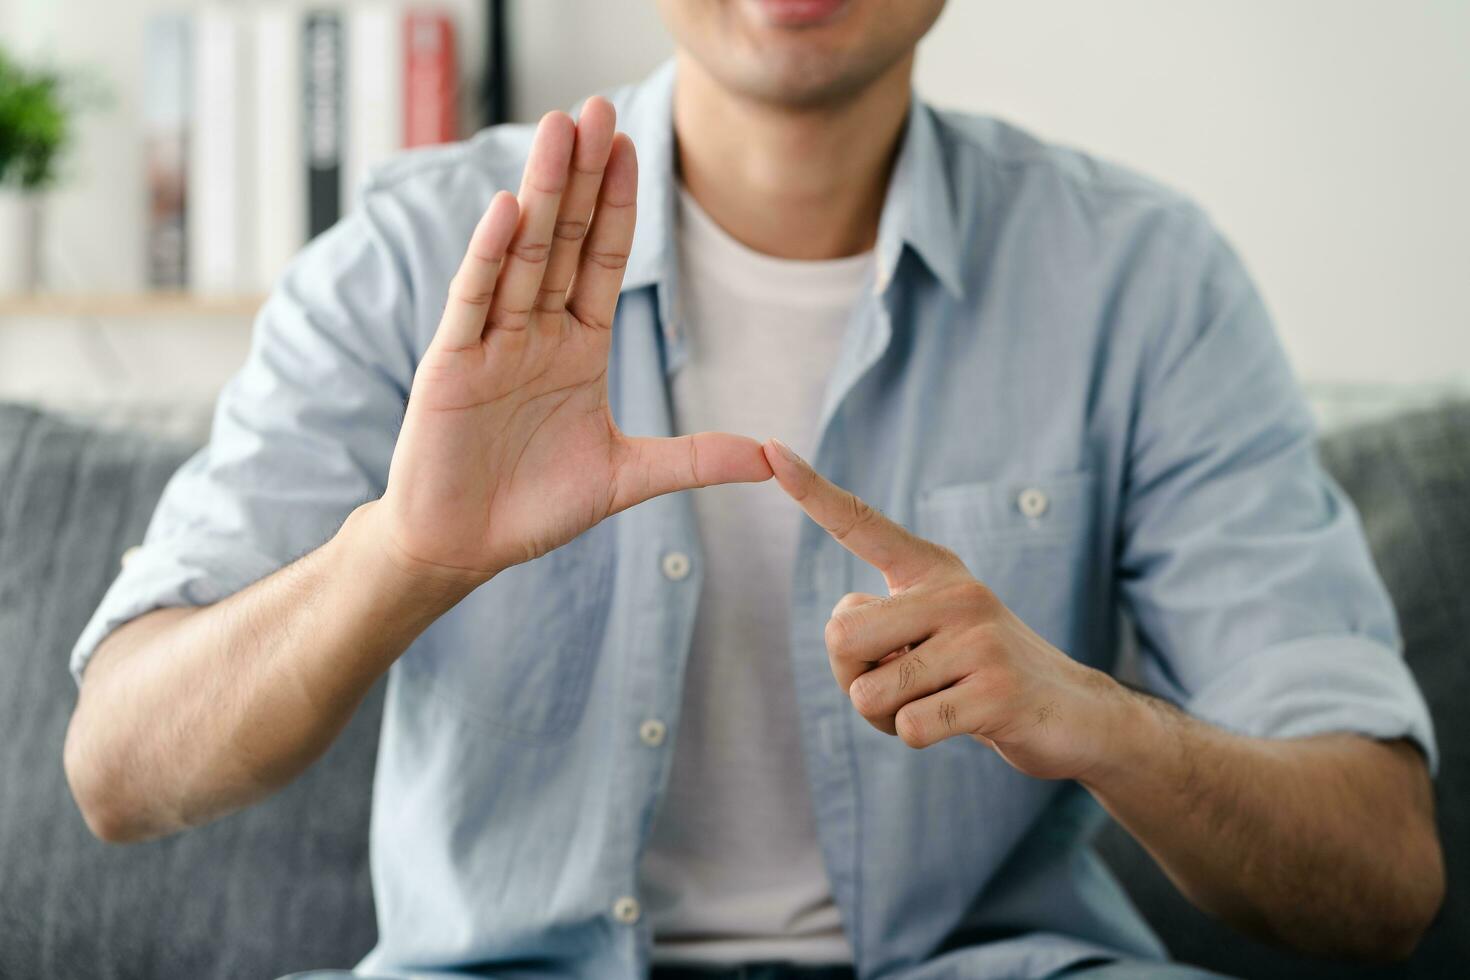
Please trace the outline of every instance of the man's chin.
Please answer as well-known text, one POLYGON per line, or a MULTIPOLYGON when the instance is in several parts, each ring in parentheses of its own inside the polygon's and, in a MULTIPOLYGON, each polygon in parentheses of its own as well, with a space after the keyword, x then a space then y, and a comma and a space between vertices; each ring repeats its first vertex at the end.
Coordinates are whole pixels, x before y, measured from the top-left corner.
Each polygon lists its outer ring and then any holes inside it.
POLYGON ((846 101, 862 88, 862 81, 852 79, 828 52, 806 50, 802 52, 764 52, 757 65, 742 72, 744 84, 739 86, 748 96, 769 104, 794 109, 817 109, 846 101))
MULTIPOLYGON (((703 8, 710 17, 688 31, 687 47, 701 52, 700 63, 730 91, 767 104, 795 110, 819 110, 843 104, 859 94, 912 47, 895 42, 893 34, 872 23, 882 6, 862 0, 726 0, 717 8, 703 8)), ((688 12, 677 5, 697 0, 666 0, 676 11, 688 12)))

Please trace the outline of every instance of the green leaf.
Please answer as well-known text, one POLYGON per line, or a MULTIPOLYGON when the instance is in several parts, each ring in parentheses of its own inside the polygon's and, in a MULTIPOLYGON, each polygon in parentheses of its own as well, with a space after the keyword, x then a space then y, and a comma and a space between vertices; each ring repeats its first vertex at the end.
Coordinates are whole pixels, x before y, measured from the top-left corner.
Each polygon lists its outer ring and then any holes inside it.
POLYGON ((72 117, 75 111, 103 101, 100 86, 84 87, 80 79, 49 68, 27 68, 0 49, 0 185, 18 186, 25 191, 39 190, 54 184, 58 176, 58 162, 72 135, 72 117))

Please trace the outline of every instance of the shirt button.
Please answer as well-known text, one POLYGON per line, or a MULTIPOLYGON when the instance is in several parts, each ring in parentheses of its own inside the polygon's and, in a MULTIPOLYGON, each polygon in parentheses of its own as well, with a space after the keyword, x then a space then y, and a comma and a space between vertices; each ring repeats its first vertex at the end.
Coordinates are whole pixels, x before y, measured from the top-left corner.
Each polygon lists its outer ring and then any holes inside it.
POLYGON ((670 551, 663 556, 661 562, 661 569, 666 578, 672 581, 680 581, 687 577, 691 568, 690 558, 686 553, 679 551, 670 551))
POLYGON ((620 923, 631 925, 637 922, 641 913, 640 903, 632 896, 622 896, 615 901, 612 908, 612 915, 620 923))
POLYGON ((120 567, 126 567, 132 559, 141 551, 141 546, 133 546, 128 548, 121 554, 120 561, 120 567))
POLYGON ((666 725, 658 719, 651 718, 643 721, 639 727, 639 735, 644 744, 653 747, 657 747, 663 743, 667 732, 666 725))
POLYGON ((1023 515, 1029 518, 1037 518, 1041 516, 1048 510, 1049 500, 1045 492, 1037 488, 1028 488, 1020 492, 1017 501, 1018 507, 1023 515))

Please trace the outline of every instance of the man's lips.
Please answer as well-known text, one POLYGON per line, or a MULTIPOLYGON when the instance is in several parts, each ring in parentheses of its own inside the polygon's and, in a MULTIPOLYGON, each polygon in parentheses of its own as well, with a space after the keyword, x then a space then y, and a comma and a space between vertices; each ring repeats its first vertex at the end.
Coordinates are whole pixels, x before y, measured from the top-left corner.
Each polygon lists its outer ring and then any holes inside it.
POLYGON ((777 26, 797 27, 819 24, 831 18, 846 5, 847 0, 756 0, 770 22, 777 26))

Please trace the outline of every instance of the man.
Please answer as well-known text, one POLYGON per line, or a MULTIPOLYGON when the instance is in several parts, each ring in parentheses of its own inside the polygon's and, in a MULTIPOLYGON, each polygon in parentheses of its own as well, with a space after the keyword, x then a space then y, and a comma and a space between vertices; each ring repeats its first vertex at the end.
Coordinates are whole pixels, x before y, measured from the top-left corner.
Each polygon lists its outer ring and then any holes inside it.
POLYGON ((250 361, 222 396, 211 443, 172 482, 148 535, 79 642, 72 664, 82 690, 67 742, 66 769, 87 822, 104 840, 135 840, 198 824, 261 799, 299 774, 333 739, 377 678, 389 674, 371 837, 381 941, 360 969, 381 974, 612 977, 737 975, 939 977, 1141 974, 1165 954, 1087 847, 1101 804, 1139 839, 1194 903, 1249 932, 1317 953, 1379 958, 1405 955, 1435 913, 1444 887, 1427 770, 1435 748, 1424 705, 1398 655, 1395 621, 1348 503, 1317 467, 1307 415, 1246 273, 1197 209, 1142 180, 986 120, 937 113, 912 98, 913 52, 943 0, 665 0, 678 58, 646 83, 564 114, 398 161, 374 178, 354 215, 303 253, 262 312, 250 361), (1183 711, 1113 681, 1121 599, 1137 622, 1149 681, 1183 711))

